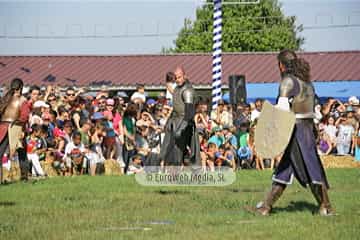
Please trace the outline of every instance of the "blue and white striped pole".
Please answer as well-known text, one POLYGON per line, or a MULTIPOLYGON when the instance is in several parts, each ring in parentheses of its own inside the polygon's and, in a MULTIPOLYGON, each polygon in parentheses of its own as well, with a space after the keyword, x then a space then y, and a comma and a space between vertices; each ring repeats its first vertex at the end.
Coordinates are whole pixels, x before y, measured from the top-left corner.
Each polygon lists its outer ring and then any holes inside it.
POLYGON ((217 108, 219 100, 223 99, 222 98, 221 88, 222 72, 222 55, 221 57, 222 51, 222 0, 214 0, 213 26, 213 60, 212 77, 213 81, 212 86, 212 108, 215 109, 217 108))

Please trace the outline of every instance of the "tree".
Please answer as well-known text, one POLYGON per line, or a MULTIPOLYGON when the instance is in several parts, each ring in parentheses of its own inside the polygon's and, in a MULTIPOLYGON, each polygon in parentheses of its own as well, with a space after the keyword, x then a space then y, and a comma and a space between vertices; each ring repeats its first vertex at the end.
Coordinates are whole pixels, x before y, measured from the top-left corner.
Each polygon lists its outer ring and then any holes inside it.
MULTIPOLYGON (((304 41, 304 39, 298 35, 302 30, 302 25, 297 27, 295 24, 296 16, 287 17, 282 13, 280 3, 276 0, 261 0, 260 4, 256 5, 222 5, 223 12, 222 49, 226 52, 243 52, 266 51, 278 51, 285 48, 293 50, 299 50, 304 41)), ((194 22, 189 19, 185 19, 183 28, 180 31, 176 40, 174 41, 175 45, 175 49, 168 49, 168 51, 177 53, 198 52, 212 52, 213 9, 213 5, 204 5, 196 10, 196 19, 194 22)))

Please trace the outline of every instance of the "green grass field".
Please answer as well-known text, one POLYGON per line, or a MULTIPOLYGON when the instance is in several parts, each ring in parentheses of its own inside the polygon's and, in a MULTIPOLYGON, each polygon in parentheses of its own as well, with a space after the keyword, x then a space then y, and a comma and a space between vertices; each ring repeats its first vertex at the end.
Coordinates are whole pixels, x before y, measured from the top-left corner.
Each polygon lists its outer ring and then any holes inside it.
POLYGON ((239 171, 235 183, 226 187, 144 187, 137 184, 133 176, 109 177, 80 177, 54 178, 31 183, 19 183, 0 186, 0 240, 29 239, 151 239, 317 239, 360 239, 360 169, 329 169, 327 173, 331 186, 330 197, 334 207, 339 215, 334 217, 322 217, 312 214, 317 208, 310 191, 302 188, 296 183, 289 187, 274 209, 273 215, 269 217, 255 216, 243 210, 244 205, 254 205, 263 198, 265 192, 270 186, 271 171, 239 171))

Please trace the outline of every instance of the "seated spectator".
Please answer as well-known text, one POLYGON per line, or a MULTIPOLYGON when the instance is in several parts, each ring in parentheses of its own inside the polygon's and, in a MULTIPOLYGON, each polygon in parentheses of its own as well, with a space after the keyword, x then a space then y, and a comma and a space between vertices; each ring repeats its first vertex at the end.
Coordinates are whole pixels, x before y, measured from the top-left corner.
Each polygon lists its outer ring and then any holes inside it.
POLYGON ((208 145, 206 153, 206 162, 208 166, 209 167, 211 172, 215 171, 215 167, 216 153, 218 150, 217 145, 214 143, 208 143, 208 145))
POLYGON ((238 136, 239 148, 237 152, 239 160, 239 166, 243 167, 244 168, 249 168, 251 163, 252 158, 252 154, 251 150, 249 146, 249 139, 248 124, 246 123, 241 123, 240 126, 239 133, 238 131, 238 136))
POLYGON ((70 175, 74 174, 73 173, 73 168, 75 168, 80 175, 83 174, 84 170, 86 169, 86 165, 85 154, 87 151, 84 146, 81 142, 81 135, 79 131, 75 131, 72 137, 72 141, 67 144, 65 148, 64 159, 67 168, 70 175))
POLYGON ((194 121, 197 129, 201 131, 203 130, 207 132, 208 133, 210 133, 211 129, 211 123, 210 118, 208 114, 208 106, 206 102, 202 101, 200 102, 199 102, 196 108, 196 113, 194 117, 194 121))
POLYGON ((331 139, 327 133, 323 131, 320 132, 319 140, 317 146, 317 148, 319 155, 328 155, 332 152, 333 146, 331 139))
POLYGON ((233 131, 236 129, 229 127, 231 126, 225 125, 224 124, 223 131, 225 142, 225 143, 229 143, 231 148, 232 148, 235 152, 237 148, 238 150, 238 142, 236 137, 233 133, 233 131))
POLYGON ((228 148, 226 149, 224 145, 223 145, 219 147, 217 152, 215 154, 216 159, 215 161, 215 165, 218 167, 225 166, 230 167, 234 170, 236 169, 236 165, 234 155, 232 149, 228 148))
POLYGON ((233 124, 232 113, 228 110, 223 101, 219 101, 218 106, 216 109, 211 112, 210 116, 212 123, 212 128, 216 127, 220 127, 221 128, 225 125, 227 125, 232 126, 233 124))
POLYGON ((201 161, 202 170, 205 172, 206 171, 207 159, 207 144, 208 146, 206 134, 205 135, 204 131, 200 131, 199 134, 200 153, 201 161))
POLYGON ((219 127, 214 127, 213 130, 214 135, 208 140, 208 143, 212 143, 216 144, 217 147, 219 147, 223 144, 225 143, 225 139, 221 128, 219 127))
POLYGON ((143 166, 142 165, 142 156, 139 154, 137 154, 133 156, 128 168, 127 175, 137 174, 143 172, 144 170, 143 166))

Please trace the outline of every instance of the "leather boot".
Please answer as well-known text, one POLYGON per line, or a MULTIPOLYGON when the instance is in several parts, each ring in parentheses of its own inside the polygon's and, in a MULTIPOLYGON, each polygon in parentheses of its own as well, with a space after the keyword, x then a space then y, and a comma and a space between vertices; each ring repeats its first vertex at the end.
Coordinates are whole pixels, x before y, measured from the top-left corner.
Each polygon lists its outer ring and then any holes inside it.
POLYGON ((273 204, 279 199, 286 187, 286 185, 277 183, 273 183, 271 191, 266 195, 264 202, 261 202, 257 204, 256 208, 256 212, 260 214, 261 215, 265 216, 269 215, 272 209, 273 204))
POLYGON ((330 200, 329 199, 327 187, 323 184, 321 185, 315 184, 311 184, 310 187, 313 194, 315 198, 319 205, 319 214, 322 216, 330 216, 335 215, 335 213, 331 206, 330 200))

